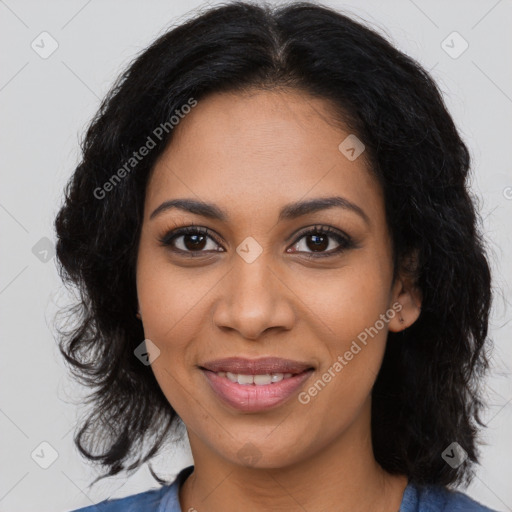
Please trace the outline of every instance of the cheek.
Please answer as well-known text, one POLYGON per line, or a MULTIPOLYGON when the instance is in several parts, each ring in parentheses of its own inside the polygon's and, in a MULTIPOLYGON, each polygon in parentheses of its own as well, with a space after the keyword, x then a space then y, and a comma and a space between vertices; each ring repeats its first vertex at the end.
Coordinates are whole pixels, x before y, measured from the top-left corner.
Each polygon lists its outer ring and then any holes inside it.
POLYGON ((381 366, 385 349, 388 329, 387 324, 380 319, 380 315, 386 313, 386 297, 377 279, 366 279, 356 287, 352 286, 360 278, 352 277, 333 284, 330 290, 328 305, 323 308, 322 322, 328 325, 329 329, 321 329, 325 334, 318 342, 317 354, 323 352, 322 363, 315 378, 299 397, 300 403, 304 405, 304 411, 312 411, 310 429, 320 428, 325 437, 336 436, 339 431, 346 428, 368 402, 371 391, 381 366), (329 426, 325 425, 325 417, 329 417, 329 426))
POLYGON ((208 279, 205 281, 201 279, 192 283, 182 270, 173 268, 168 261, 162 261, 160 255, 151 254, 149 251, 140 255, 137 268, 137 292, 143 320, 144 336, 155 344, 159 351, 158 357, 151 363, 151 368, 162 391, 171 405, 176 411, 183 421, 190 421, 187 417, 187 402, 190 398, 189 367, 192 362, 187 360, 191 356, 190 341, 199 338, 195 334, 201 324, 197 317, 200 311, 201 299, 207 292, 208 279))
POLYGON ((164 252, 141 251, 137 267, 137 292, 143 318, 144 329, 146 337, 156 342, 162 350, 179 349, 182 344, 186 342, 187 336, 182 336, 183 332, 188 332, 188 338, 192 336, 194 331, 198 326, 197 316, 202 302, 207 296, 209 291, 214 287, 218 277, 202 272, 198 269, 193 270, 175 266, 167 259, 164 252), (172 339, 173 343, 168 342, 172 339))
POLYGON ((338 270, 335 275, 331 274, 323 279, 309 281, 307 287, 303 285, 305 301, 313 312, 321 339, 318 350, 325 350, 319 376, 330 390, 326 393, 319 393, 317 406, 329 408, 331 399, 342 399, 347 408, 356 407, 363 402, 369 393, 379 371, 385 349, 389 322, 382 320, 381 314, 385 317, 388 306, 391 274, 387 266, 381 265, 370 251, 354 258, 354 262, 338 270))
POLYGON ((324 274, 317 272, 310 277, 302 276, 296 282, 302 291, 303 301, 314 314, 314 318, 325 326, 322 331, 333 336, 342 342, 355 337, 366 328, 374 324, 381 314, 385 313, 388 306, 391 277, 390 271, 373 258, 361 253, 355 255, 347 264, 336 270, 330 270, 324 274))

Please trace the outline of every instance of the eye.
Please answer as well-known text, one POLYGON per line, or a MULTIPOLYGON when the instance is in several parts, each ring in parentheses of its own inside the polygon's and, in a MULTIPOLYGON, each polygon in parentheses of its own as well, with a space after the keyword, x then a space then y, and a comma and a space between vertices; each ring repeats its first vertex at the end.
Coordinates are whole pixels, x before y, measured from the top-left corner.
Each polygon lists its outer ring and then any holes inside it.
POLYGON ((213 251, 218 252, 224 252, 224 249, 216 249, 220 244, 207 228, 196 226, 189 226, 168 232, 158 239, 163 246, 169 247, 173 252, 182 253, 188 256, 200 256, 204 253, 213 251))
POLYGON ((313 228, 301 234, 295 243, 293 252, 305 252, 311 258, 335 256, 347 249, 355 247, 355 244, 349 236, 328 226, 314 226, 313 228), (307 249, 313 251, 308 254, 307 249), (331 245, 335 245, 334 249, 331 245), (327 251, 328 247, 331 250, 327 251))

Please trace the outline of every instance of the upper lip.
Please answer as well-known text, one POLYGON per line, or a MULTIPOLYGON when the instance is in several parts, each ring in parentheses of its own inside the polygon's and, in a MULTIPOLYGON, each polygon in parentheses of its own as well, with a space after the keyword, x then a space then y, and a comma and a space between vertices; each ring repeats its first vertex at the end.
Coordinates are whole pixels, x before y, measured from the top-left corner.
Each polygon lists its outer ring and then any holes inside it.
POLYGON ((314 367, 311 364, 292 360, 274 357, 267 357, 256 359, 250 359, 239 357, 234 357, 230 358, 225 358, 207 362, 199 367, 215 372, 219 372, 223 371, 238 374, 255 375, 277 373, 287 373, 298 374, 314 367))

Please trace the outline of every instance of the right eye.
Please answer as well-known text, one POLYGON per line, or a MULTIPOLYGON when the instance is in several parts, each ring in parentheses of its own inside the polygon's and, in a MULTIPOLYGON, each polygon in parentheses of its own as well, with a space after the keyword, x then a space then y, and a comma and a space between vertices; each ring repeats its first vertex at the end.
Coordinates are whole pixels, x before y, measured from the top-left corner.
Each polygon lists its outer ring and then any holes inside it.
POLYGON ((216 241, 215 236, 207 228, 195 226, 189 226, 169 231, 159 238, 160 243, 174 252, 189 257, 194 257, 201 256, 202 253, 211 252, 224 252, 224 249, 215 249, 215 246, 220 246, 220 243, 216 241), (209 250, 208 248, 208 241, 213 242, 209 250))

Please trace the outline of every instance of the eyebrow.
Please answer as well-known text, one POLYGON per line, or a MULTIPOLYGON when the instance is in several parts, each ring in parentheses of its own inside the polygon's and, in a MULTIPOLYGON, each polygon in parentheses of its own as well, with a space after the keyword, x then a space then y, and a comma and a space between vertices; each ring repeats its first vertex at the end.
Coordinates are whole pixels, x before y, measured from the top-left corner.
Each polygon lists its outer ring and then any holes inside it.
MULTIPOLYGON (((277 221, 290 220, 319 211, 336 207, 351 211, 357 214, 368 224, 370 224, 369 218, 362 208, 343 197, 338 196, 318 198, 286 204, 281 210, 277 221)), ((193 199, 175 199, 166 201, 156 208, 151 214, 149 218, 151 220, 166 211, 173 209, 177 209, 211 219, 225 222, 229 219, 229 215, 223 210, 216 205, 193 199)))

